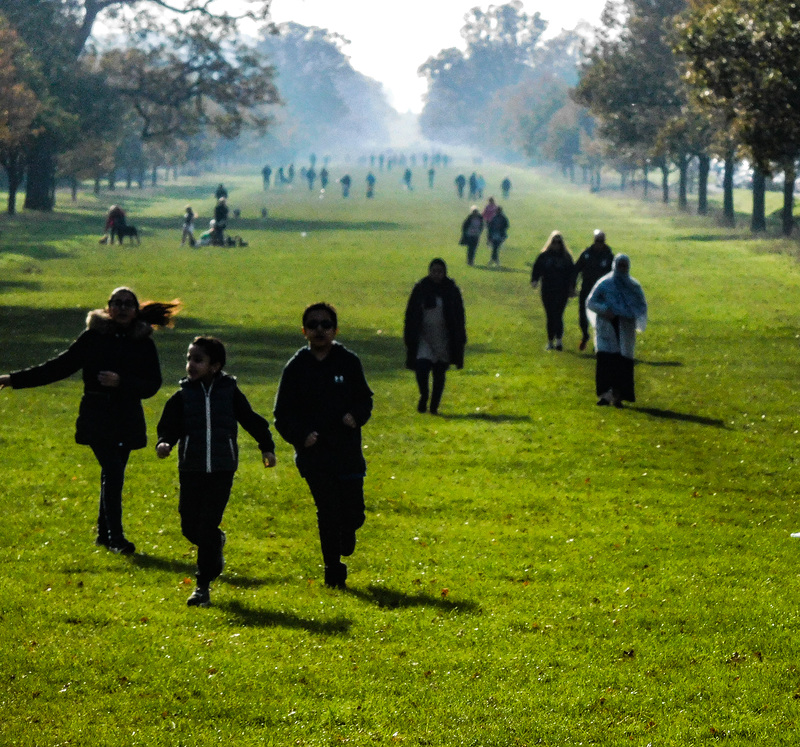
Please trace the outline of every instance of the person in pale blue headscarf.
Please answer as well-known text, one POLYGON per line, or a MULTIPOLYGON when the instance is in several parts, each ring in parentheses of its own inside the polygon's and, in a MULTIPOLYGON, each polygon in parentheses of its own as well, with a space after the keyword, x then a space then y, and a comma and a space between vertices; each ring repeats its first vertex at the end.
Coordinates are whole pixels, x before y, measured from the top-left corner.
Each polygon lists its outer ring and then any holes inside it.
POLYGON ((634 354, 637 331, 644 331, 647 324, 647 304, 641 285, 630 276, 630 260, 627 255, 619 254, 613 259, 612 272, 599 279, 592 289, 586 301, 587 314, 595 330, 596 370, 596 392, 599 398, 597 404, 623 407, 623 401, 635 402, 634 381, 634 354))

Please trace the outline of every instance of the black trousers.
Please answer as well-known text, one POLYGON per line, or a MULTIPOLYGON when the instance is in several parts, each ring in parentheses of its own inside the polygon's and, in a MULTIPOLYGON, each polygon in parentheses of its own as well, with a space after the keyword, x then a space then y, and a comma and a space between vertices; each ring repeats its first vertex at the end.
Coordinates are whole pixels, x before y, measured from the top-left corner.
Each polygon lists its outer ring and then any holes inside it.
POLYGON ((304 475, 316 505, 318 528, 325 570, 325 584, 331 586, 343 586, 347 576, 347 567, 341 560, 341 556, 352 554, 355 544, 355 532, 365 523, 365 505, 363 491, 363 475, 350 475, 340 476, 328 474, 315 473, 304 475))
POLYGON ((543 304, 545 311, 548 340, 555 338, 562 338, 564 329, 563 316, 568 300, 568 295, 548 295, 542 297, 543 304))
POLYGON ((465 238, 467 250, 467 265, 473 265, 475 259, 477 247, 479 240, 480 236, 474 237, 467 236, 465 238))
POLYGON ((427 359, 417 359, 415 365, 416 365, 415 372, 421 400, 427 405, 429 394, 429 377, 432 372, 432 392, 430 392, 430 410, 435 413, 438 409, 444 389, 446 380, 446 372, 449 364, 441 362, 433 362, 427 359))
POLYGON ((599 396, 611 389, 617 398, 631 402, 635 402, 634 376, 634 360, 623 356, 619 353, 596 352, 596 392, 599 396))
POLYGON ((131 450, 127 447, 120 444, 108 443, 95 443, 90 446, 101 468, 101 483, 98 518, 97 522, 98 534, 98 539, 105 544, 117 544, 124 536, 122 521, 122 492, 124 484, 125 471, 131 450))
POLYGON ((586 289, 582 288, 579 295, 579 325, 584 339, 588 339, 589 335, 589 323, 586 308, 586 301, 591 291, 591 288, 586 289))
POLYGON ((179 510, 181 521, 181 529, 184 537, 197 546, 197 570, 196 575, 198 585, 206 587, 221 574, 223 569, 222 556, 222 548, 223 534, 219 527, 230 496, 234 475, 233 471, 210 472, 179 471, 180 485, 179 510))

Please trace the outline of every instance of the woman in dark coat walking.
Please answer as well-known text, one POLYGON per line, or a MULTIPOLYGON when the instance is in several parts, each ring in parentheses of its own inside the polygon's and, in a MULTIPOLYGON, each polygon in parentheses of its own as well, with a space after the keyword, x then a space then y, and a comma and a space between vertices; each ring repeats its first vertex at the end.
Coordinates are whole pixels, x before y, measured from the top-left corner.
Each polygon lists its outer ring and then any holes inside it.
POLYGON ((84 391, 76 424, 76 442, 91 448, 101 468, 101 485, 96 544, 118 553, 132 554, 136 548, 124 535, 122 523, 122 491, 126 466, 131 451, 146 446, 146 426, 141 400, 154 396, 162 382, 158 356, 152 337, 153 326, 166 326, 178 302, 140 304, 134 292, 125 286, 113 290, 106 308, 88 312, 85 330, 67 350, 45 363, 0 377, 0 388, 7 386, 17 389, 41 386, 61 380, 81 370, 84 384, 84 391))
POLYGON ((464 306, 460 290, 453 280, 447 277, 446 263, 437 257, 430 262, 428 276, 419 281, 414 287, 409 298, 405 314, 404 339, 406 350, 406 367, 415 371, 419 391, 418 412, 426 413, 430 392, 430 413, 437 414, 444 388, 447 368, 452 364, 458 369, 463 368, 465 347, 467 339, 464 306), (429 391, 429 378, 432 373, 433 391, 429 391))
POLYGON ((531 278, 531 284, 534 289, 541 283, 541 296, 547 319, 548 350, 563 350, 563 316, 568 300, 574 291, 574 263, 572 257, 560 232, 554 230, 534 263, 531 278))

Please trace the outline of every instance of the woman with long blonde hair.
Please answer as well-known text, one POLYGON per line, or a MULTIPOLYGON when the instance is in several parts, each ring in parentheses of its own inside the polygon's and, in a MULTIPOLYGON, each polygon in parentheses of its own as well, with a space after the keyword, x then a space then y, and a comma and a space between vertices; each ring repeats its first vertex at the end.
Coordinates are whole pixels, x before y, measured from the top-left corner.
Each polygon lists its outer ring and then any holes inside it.
POLYGON ((561 233, 557 230, 552 232, 534 263, 531 278, 531 287, 536 288, 541 284, 541 298, 545 311, 548 342, 547 350, 563 350, 563 315, 569 298, 574 292, 574 264, 572 256, 561 233))

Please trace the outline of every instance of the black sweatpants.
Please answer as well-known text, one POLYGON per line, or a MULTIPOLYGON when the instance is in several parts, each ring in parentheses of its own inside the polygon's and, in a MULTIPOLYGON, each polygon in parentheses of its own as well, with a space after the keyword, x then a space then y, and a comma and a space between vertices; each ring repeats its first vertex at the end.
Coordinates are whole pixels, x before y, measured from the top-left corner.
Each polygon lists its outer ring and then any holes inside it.
POLYGON ((347 567, 341 560, 341 555, 351 555, 355 546, 355 532, 365 523, 365 505, 363 491, 363 475, 346 475, 342 476, 315 473, 305 475, 317 509, 317 520, 322 553, 325 566, 325 583, 329 586, 343 586, 347 576, 347 567))
POLYGON ((197 546, 197 570, 196 574, 198 586, 206 587, 222 573, 222 532, 219 527, 230 496, 234 474, 233 471, 210 472, 179 471, 180 485, 179 510, 181 520, 181 527, 184 537, 197 546))
POLYGON ((547 322, 547 330, 548 340, 552 340, 555 338, 562 338, 564 330, 563 319, 564 312, 568 301, 568 295, 562 294, 549 294, 542 296, 543 305, 545 310, 547 322))

